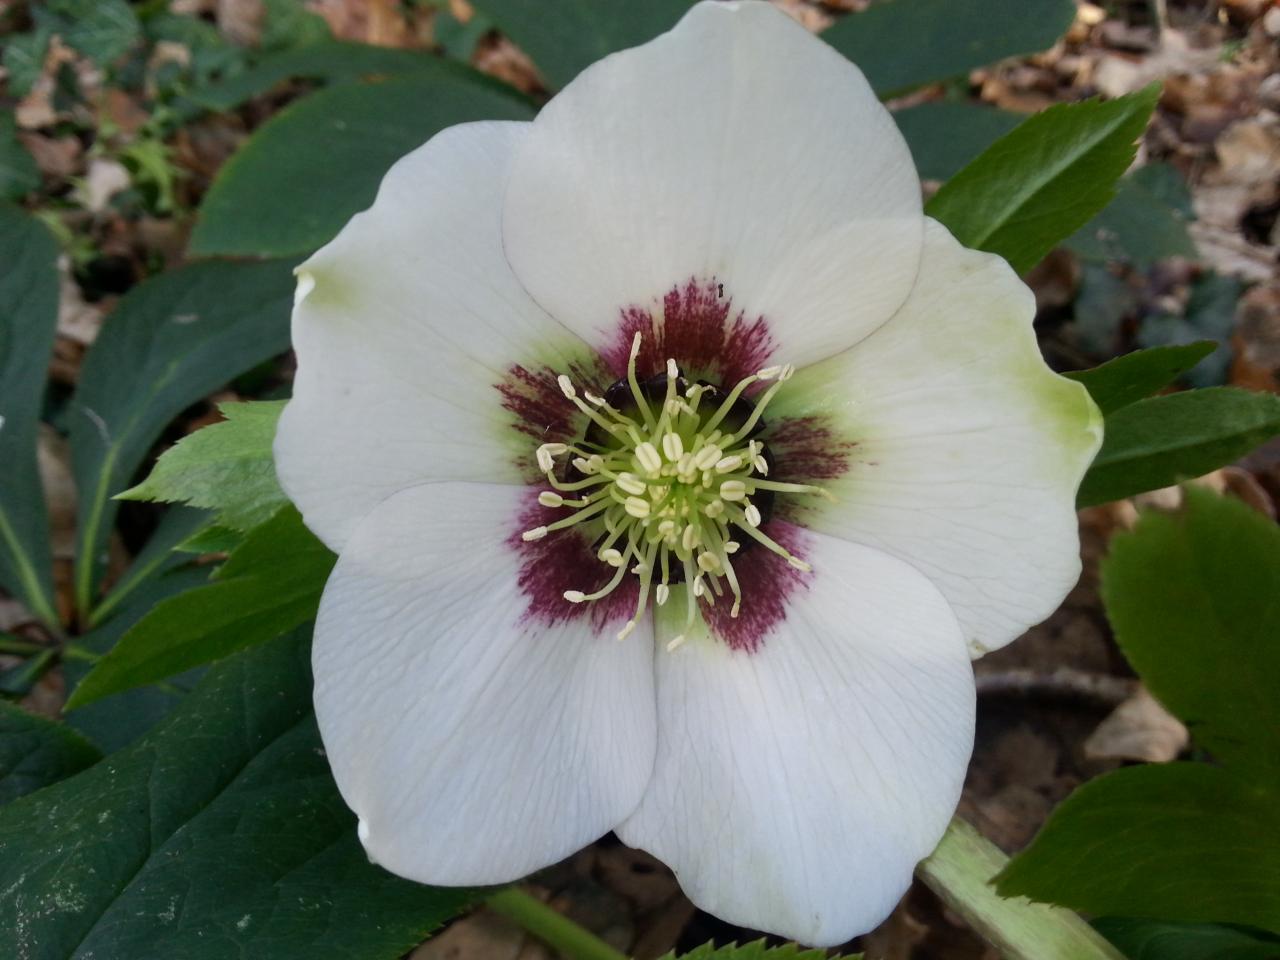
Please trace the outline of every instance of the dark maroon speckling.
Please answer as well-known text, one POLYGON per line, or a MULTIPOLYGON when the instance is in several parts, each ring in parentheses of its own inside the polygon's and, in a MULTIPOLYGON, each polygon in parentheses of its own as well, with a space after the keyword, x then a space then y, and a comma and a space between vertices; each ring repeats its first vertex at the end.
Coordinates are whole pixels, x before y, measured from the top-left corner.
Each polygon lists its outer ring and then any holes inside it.
POLYGON ((743 310, 733 313, 731 296, 718 281, 692 278, 682 287, 674 287, 664 296, 661 316, 655 316, 649 307, 634 305, 622 309, 619 328, 614 340, 601 351, 602 357, 617 377, 625 376, 634 334, 638 331, 644 336, 636 367, 641 378, 663 371, 667 358, 674 358, 686 374, 721 384, 727 389, 745 377, 768 365, 776 347, 764 317, 748 320, 743 310))
POLYGON ((523 531, 551 523, 568 515, 566 509, 542 507, 536 500, 536 490, 531 488, 526 501, 518 515, 518 528, 508 541, 521 557, 518 585, 527 600, 525 618, 550 625, 566 622, 581 617, 590 617, 592 627, 602 631, 611 626, 616 631, 631 617, 638 599, 639 581, 629 573, 614 591, 598 601, 576 604, 566 601, 563 595, 568 589, 590 593, 603 587, 616 570, 597 559, 586 536, 576 529, 556 531, 539 540, 526 542, 520 537, 523 531))
MULTIPOLYGON (((738 618, 730 617, 732 602, 730 594, 718 599, 714 607, 702 603, 703 617, 713 634, 723 640, 732 650, 750 653, 759 649, 763 639, 774 626, 785 620, 790 597, 799 589, 807 589, 815 573, 805 573, 793 567, 782 557, 759 546, 733 567, 742 589, 743 599, 738 618)), ((761 531, 798 557, 804 559, 807 536, 804 529, 780 520, 763 525, 761 531)))
POLYGON ((813 483, 838 478, 848 471, 850 457, 857 443, 837 435, 828 418, 819 416, 793 417, 771 420, 761 437, 776 465, 774 475, 770 478, 786 482, 813 483))

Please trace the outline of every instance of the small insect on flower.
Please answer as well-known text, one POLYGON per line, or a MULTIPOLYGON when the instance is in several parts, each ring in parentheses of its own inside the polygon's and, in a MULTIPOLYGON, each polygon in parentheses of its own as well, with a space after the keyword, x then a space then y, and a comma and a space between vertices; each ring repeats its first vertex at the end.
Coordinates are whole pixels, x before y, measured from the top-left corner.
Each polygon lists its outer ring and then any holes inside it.
POLYGON ((1035 345, 1032 294, 1000 258, 966 249, 922 213, 920 185, 904 142, 858 69, 765 2, 698 3, 670 33, 587 68, 529 123, 477 122, 448 129, 391 168, 373 205, 301 267, 293 325, 299 373, 275 443, 279 476, 312 530, 340 555, 320 608, 314 639, 315 703, 327 754, 370 857, 397 874, 435 885, 502 884, 555 862, 610 830, 670 864, 693 902, 729 921, 821 946, 844 941, 884 919, 940 837, 957 803, 972 744, 975 694, 970 659, 1003 645, 1053 610, 1079 575, 1074 492, 1101 439, 1100 417, 1083 388, 1048 371, 1035 345))

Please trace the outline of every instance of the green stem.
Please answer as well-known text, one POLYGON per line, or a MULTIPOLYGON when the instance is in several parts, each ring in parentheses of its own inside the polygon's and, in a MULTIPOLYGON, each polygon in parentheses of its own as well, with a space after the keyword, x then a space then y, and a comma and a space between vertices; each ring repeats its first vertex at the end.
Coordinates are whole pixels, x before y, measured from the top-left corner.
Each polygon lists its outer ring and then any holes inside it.
POLYGON ((8 521, 4 512, 0 510, 0 537, 8 546, 22 590, 22 595, 18 598, 27 603, 30 610, 53 631, 61 630, 61 623, 47 590, 47 585, 37 573, 31 561, 8 521))
POLYGON ((953 819, 936 851, 917 867, 917 875, 940 896, 947 905, 963 917, 976 932, 998 949, 1005 960, 1125 960, 1122 955, 1075 913, 1058 907, 1033 903, 1022 897, 1005 899, 997 895, 990 881, 1008 862, 1007 856, 959 817, 953 819))
POLYGON ((101 659, 101 655, 93 651, 88 648, 75 643, 68 643, 63 647, 62 654, 64 660, 71 660, 94 663, 101 659))
POLYGON ((510 887, 490 896, 487 901, 490 908, 510 919, 566 957, 576 960, 628 960, 625 956, 585 929, 537 899, 515 887, 510 887))
POLYGON ((39 653, 49 648, 43 645, 20 640, 4 633, 0 633, 0 654, 7 654, 19 656, 27 656, 39 653))

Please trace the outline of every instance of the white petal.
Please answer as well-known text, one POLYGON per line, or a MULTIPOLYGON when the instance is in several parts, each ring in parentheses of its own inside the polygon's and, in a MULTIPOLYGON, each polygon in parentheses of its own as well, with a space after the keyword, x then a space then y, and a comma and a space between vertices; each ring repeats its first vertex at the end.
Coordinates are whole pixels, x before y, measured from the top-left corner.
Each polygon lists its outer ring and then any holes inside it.
POLYGON ((843 355, 798 373, 769 409, 775 416, 814 417, 850 443, 847 471, 837 479, 820 480, 839 501, 804 514, 804 522, 815 529, 877 547, 911 563, 935 583, 951 603, 976 656, 1006 644, 1055 610, 1079 576, 1078 531, 1074 504, 1077 488, 1101 441, 1101 418, 1083 386, 1052 373, 1041 358, 1032 326, 1035 310, 1033 295, 1001 258, 962 248, 943 227, 931 221, 917 286, 894 319, 843 355))
POLYGON ((498 389, 513 364, 555 360, 557 344, 582 344, 535 306, 511 273, 500 249, 500 199, 513 147, 526 132, 528 124, 488 122, 451 127, 397 163, 385 177, 373 207, 354 218, 333 241, 301 266, 292 335, 299 362, 293 397, 283 416, 276 441, 276 462, 281 481, 311 527, 331 548, 340 549, 362 515, 390 493, 425 480, 456 479, 501 481, 518 479, 515 431, 498 389))
POLYGON ((889 317, 908 292, 917 267, 922 231, 919 184, 907 146, 858 69, 766 2, 698 3, 670 32, 641 47, 612 55, 582 73, 543 109, 517 153, 507 194, 504 229, 508 259, 527 289, 548 311, 591 342, 608 348, 623 307, 658 308, 664 295, 693 278, 718 281, 748 321, 764 315, 781 361, 812 362, 854 342, 889 317))
POLYGON ((448 482, 421 486, 392 495, 364 519, 341 555, 322 599, 314 643, 315 701, 321 733, 339 789, 361 821, 361 837, 372 859, 399 875, 430 884, 463 885, 504 883, 556 862, 609 830, 633 810, 651 773, 656 732, 652 670, 652 626, 646 620, 625 643, 593 627, 590 615, 550 625, 529 614, 528 599, 517 585, 520 549, 511 542, 524 494, 521 488, 448 482))
POLYGON ((876 551, 834 538, 814 536, 804 550, 815 571, 809 588, 792 595, 785 619, 773 627, 754 652, 734 651, 704 635, 658 657, 659 743, 654 778, 637 812, 617 830, 624 842, 648 850, 674 868, 683 890, 700 907, 735 924, 822 946, 843 942, 883 921, 909 885, 915 864, 935 848, 958 801, 973 738, 974 684, 961 633, 944 598, 910 566, 876 551))

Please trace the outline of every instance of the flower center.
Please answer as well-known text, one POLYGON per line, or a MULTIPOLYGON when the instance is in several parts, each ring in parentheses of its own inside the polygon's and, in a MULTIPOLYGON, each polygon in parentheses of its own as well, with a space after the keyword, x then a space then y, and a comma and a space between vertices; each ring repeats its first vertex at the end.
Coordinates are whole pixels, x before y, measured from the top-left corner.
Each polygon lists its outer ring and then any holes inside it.
POLYGON ((717 597, 732 596, 731 617, 737 617, 744 599, 732 558, 744 546, 744 537, 785 558, 794 567, 807 572, 810 566, 760 530, 763 516, 759 504, 777 493, 828 495, 820 487, 767 480, 769 466, 762 442, 752 438, 765 408, 794 370, 791 365, 769 367, 739 381, 726 395, 710 384, 687 382, 673 358, 667 360, 661 399, 642 387, 635 370, 642 337, 638 332, 632 341, 623 402, 615 403, 584 390, 581 396, 567 375, 557 378, 561 390, 592 422, 579 444, 545 443, 536 449, 537 462, 552 488, 538 494, 541 505, 574 511, 556 522, 524 531, 523 540, 532 541, 585 522, 602 528, 594 548, 599 561, 617 569, 609 581, 591 594, 569 589, 562 596, 571 603, 595 602, 615 590, 629 571, 640 580, 636 612, 617 636, 621 641, 634 629, 652 592, 658 606, 668 602, 672 583, 687 583, 687 608, 683 630, 666 645, 672 651, 684 641, 695 620, 699 598, 714 606, 717 597), (744 418, 744 391, 759 381, 773 381, 744 418), (557 477, 557 459, 568 458, 570 470, 557 477))

